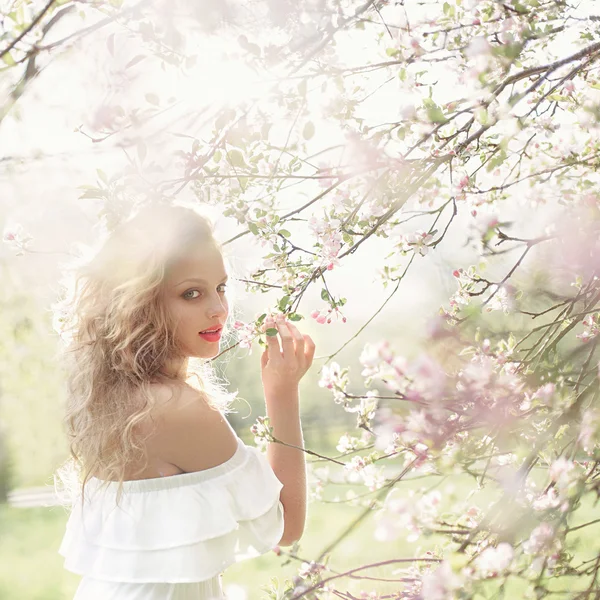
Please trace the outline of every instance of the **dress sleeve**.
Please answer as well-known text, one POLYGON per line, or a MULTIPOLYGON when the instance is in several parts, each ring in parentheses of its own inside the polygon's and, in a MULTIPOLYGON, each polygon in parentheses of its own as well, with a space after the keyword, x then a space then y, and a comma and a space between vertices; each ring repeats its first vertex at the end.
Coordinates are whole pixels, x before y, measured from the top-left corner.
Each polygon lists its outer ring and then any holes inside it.
POLYGON ((142 582, 195 582, 210 579, 235 562, 261 555, 278 544, 284 530, 284 509, 279 497, 283 485, 276 476, 263 453, 239 440, 237 451, 229 461, 211 469, 162 478, 127 482, 118 508, 115 503, 114 487, 105 490, 93 484, 86 488, 86 500, 82 509, 80 500, 74 503, 59 551, 65 559, 64 567, 69 571, 109 581, 142 582))

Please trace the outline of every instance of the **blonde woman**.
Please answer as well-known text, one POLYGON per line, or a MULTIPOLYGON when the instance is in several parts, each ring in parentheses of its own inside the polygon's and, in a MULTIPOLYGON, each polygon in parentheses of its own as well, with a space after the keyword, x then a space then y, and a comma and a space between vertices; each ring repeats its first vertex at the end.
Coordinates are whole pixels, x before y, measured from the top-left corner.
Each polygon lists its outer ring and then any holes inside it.
POLYGON ((312 364, 315 346, 311 338, 281 317, 265 319, 264 328, 275 328, 279 335, 267 337, 267 347, 261 358, 261 373, 266 409, 274 437, 290 446, 269 442, 265 453, 242 442, 224 417, 231 398, 217 382, 208 360, 219 354, 220 340, 228 328, 227 267, 210 219, 190 208, 165 205, 143 209, 115 229, 94 256, 77 266, 62 321, 68 389, 65 422, 70 440, 71 460, 58 471, 59 479, 68 482, 68 470, 76 474, 77 492, 59 551, 65 558, 65 568, 82 576, 74 600, 197 600, 223 597, 221 574, 231 563, 263 554, 278 545, 289 546, 303 535, 306 513, 306 473, 299 410, 298 383, 312 364), (191 374, 190 358, 201 365, 191 374))

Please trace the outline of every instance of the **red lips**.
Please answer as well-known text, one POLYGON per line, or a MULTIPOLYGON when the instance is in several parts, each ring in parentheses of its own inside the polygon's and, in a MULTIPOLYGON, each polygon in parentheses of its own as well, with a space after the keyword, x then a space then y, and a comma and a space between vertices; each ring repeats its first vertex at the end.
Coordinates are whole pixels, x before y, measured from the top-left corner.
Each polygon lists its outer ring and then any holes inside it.
POLYGON ((198 332, 201 334, 204 334, 210 331, 212 333, 220 333, 223 327, 221 326, 216 327, 218 328, 210 328, 206 330, 198 332))

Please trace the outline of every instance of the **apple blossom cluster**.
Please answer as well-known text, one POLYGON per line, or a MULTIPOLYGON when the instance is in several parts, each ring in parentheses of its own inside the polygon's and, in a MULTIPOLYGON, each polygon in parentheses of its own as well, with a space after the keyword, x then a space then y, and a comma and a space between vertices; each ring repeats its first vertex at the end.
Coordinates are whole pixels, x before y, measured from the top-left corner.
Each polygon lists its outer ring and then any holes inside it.
POLYGON ((302 563, 298 572, 298 576, 302 578, 308 578, 312 576, 319 576, 322 571, 326 569, 326 565, 317 563, 314 561, 309 562, 311 563, 305 562, 302 563))
POLYGON ((443 313, 447 318, 449 323, 453 323, 453 319, 457 316, 460 310, 460 306, 467 306, 470 302, 472 297, 471 292, 475 291, 476 285, 475 279, 476 275, 475 268, 472 266, 466 270, 461 268, 453 270, 453 276, 456 278, 459 289, 449 298, 450 308, 447 310, 443 308, 441 309, 443 313))
POLYGON ((373 455, 366 457, 362 457, 356 456, 344 465, 347 472, 346 483, 358 483, 363 485, 370 491, 374 491, 382 488, 387 481, 385 467, 375 465, 372 461, 379 459, 377 455, 373 455))
POLYGON ((264 447, 274 439, 272 433, 273 429, 270 425, 270 419, 266 416, 258 416, 256 422, 251 426, 250 430, 254 437, 255 443, 260 447, 264 447))
MULTIPOLYGON (((341 312, 338 306, 333 307, 335 308, 321 309, 322 310, 314 309, 310 314, 311 318, 315 319, 317 323, 322 324, 331 324, 331 316, 332 312, 338 319, 341 312)), ((342 316, 342 322, 345 324, 347 320, 345 316, 342 316)))
MULTIPOLYGON (((446 373, 431 357, 421 356, 411 361, 397 356, 387 341, 366 345, 360 358, 367 385, 377 377, 403 401, 379 407, 374 420, 373 430, 376 435, 376 449, 393 455, 385 461, 391 464, 401 458, 400 468, 408 466, 422 473, 437 470, 457 463, 470 464, 487 454, 498 454, 493 461, 487 460, 486 472, 513 493, 518 493, 518 483, 508 471, 515 472, 518 462, 514 453, 501 452, 490 435, 473 436, 473 426, 490 431, 500 427, 505 440, 511 440, 515 447, 537 435, 552 424, 544 415, 563 411, 571 402, 552 381, 530 389, 518 371, 518 363, 510 360, 515 340, 498 342, 495 349, 487 339, 478 347, 466 348, 464 365, 452 374, 446 373), (540 412, 539 418, 524 422, 520 416, 531 410, 540 412)), ((536 487, 529 480, 523 491, 530 500, 515 498, 524 511, 529 505, 544 518, 550 517, 557 508, 561 514, 569 510, 585 490, 584 482, 593 473, 576 460, 559 457, 548 468, 549 486, 544 493, 527 491, 536 487)), ((378 520, 377 539, 392 539, 401 532, 414 539, 424 532, 441 525, 434 520, 440 497, 421 495, 418 503, 396 490, 390 493, 378 520)), ((477 544, 475 548, 477 558, 472 569, 461 572, 461 581, 467 577, 472 580, 498 577, 511 567, 516 551, 510 544, 493 546, 477 544)), ((561 545, 549 524, 543 522, 528 535, 523 546, 524 553, 532 555, 531 564, 534 571, 539 565, 540 555, 549 559, 550 566, 559 561, 561 545)), ((581 428, 579 444, 589 449, 590 441, 598 436, 599 415, 590 413, 581 428)), ((359 473, 382 458, 374 454, 354 457, 345 467, 359 473)), ((423 581, 424 588, 435 590, 435 577, 430 573, 423 581)), ((478 519, 467 524, 463 519, 456 527, 471 529, 477 525, 478 519)))
POLYGON ((596 460, 600 459, 600 409, 595 407, 586 410, 583 412, 577 441, 583 451, 596 460))
POLYGON ((416 232, 408 234, 399 234, 396 236, 395 247, 404 255, 411 252, 423 256, 427 255, 434 240, 432 235, 422 230, 417 230, 416 232))
POLYGON ((494 310, 501 310, 504 314, 508 314, 514 311, 515 307, 514 287, 507 284, 500 286, 494 284, 491 298, 487 304, 485 309, 488 313, 494 310))
POLYGON ((6 226, 3 233, 3 242, 16 251, 16 256, 20 256, 24 254, 24 252, 28 250, 33 237, 24 230, 23 226, 19 223, 14 223, 6 226))
POLYGON ((245 348, 249 350, 248 354, 252 354, 252 342, 256 337, 257 333, 254 324, 250 323, 245 323, 239 320, 236 320, 233 325, 233 327, 237 332, 240 347, 245 348))
POLYGON ((502 574, 511 566, 515 553, 513 547, 505 542, 501 542, 496 547, 490 546, 486 547, 477 557, 475 563, 476 569, 483 578, 490 577, 496 577, 502 574))
POLYGON ((409 600, 420 598, 424 600, 444 600, 456 598, 455 593, 461 590, 465 587, 464 576, 453 568, 448 560, 443 560, 440 565, 423 573, 420 583, 417 588, 410 591, 410 595, 404 596, 404 599, 409 600), (418 595, 413 595, 416 591, 418 595))
POLYGON ((308 222, 309 227, 317 240, 315 244, 319 251, 313 260, 315 267, 326 267, 330 270, 339 265, 338 255, 342 245, 342 236, 339 230, 340 221, 334 218, 321 220, 313 215, 308 222))
POLYGON ((344 404, 344 410, 347 412, 356 414, 356 424, 357 428, 362 428, 368 430, 375 415, 379 403, 377 390, 369 390, 362 396, 361 396, 358 403, 354 405, 348 405, 344 404))
POLYGON ((417 496, 414 490, 402 490, 394 487, 387 496, 381 509, 375 513, 375 524, 374 537, 377 541, 384 542, 394 541, 402 536, 408 542, 413 542, 419 539, 421 535, 427 535, 429 531, 438 528, 438 518, 440 514, 442 494, 436 490, 417 496))
POLYGON ((73 338, 72 330, 68 327, 70 316, 70 312, 69 312, 67 303, 64 299, 55 302, 51 305, 52 315, 52 328, 58 335, 62 342, 66 345, 68 345, 72 342, 73 338))
POLYGON ((323 387, 331 390, 333 394, 335 403, 347 405, 351 404, 345 392, 349 382, 348 372, 349 372, 348 366, 342 369, 339 364, 331 361, 330 365, 323 365, 321 371, 321 376, 318 383, 319 387, 323 387))
POLYGON ((369 386, 374 378, 380 379, 386 387, 392 390, 400 397, 411 402, 418 403, 425 400, 436 403, 442 399, 446 389, 447 376, 441 366, 432 358, 426 354, 422 354, 410 362, 405 357, 397 356, 391 348, 389 341, 384 340, 375 344, 367 343, 364 347, 359 359, 364 368, 360 374, 365 378, 365 385, 369 386))
POLYGON ((555 486, 557 493, 557 497, 561 504, 560 508, 564 513, 569 507, 569 500, 575 498, 580 494, 586 470, 582 465, 575 461, 563 457, 559 457, 551 463, 549 470, 549 476, 551 481, 555 486))
POLYGON ((341 453, 347 453, 356 450, 361 449, 365 447, 368 439, 365 439, 365 435, 370 437, 371 435, 368 431, 363 431, 363 438, 358 438, 347 433, 343 434, 339 439, 336 445, 336 449, 341 453))
POLYGON ((581 339, 585 342, 596 337, 600 332, 600 311, 595 313, 589 314, 583 319, 582 323, 584 327, 584 331, 576 336, 577 338, 581 339))
POLYGON ((547 522, 543 522, 534 528, 527 540, 523 541, 523 553, 535 556, 531 564, 532 569, 539 572, 544 564, 550 571, 559 559, 562 546, 561 540, 557 537, 555 529, 553 525, 547 522))

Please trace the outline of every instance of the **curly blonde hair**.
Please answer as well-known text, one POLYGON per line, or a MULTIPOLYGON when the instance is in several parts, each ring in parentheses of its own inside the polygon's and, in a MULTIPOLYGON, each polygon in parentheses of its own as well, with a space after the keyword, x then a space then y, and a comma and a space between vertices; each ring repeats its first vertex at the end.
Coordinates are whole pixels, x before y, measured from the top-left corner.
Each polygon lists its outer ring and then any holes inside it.
MULTIPOLYGON (((89 258, 80 257, 66 270, 70 272, 63 281, 62 299, 53 306, 64 345, 63 362, 66 371, 67 393, 64 422, 70 442, 70 459, 55 472, 55 487, 59 480, 70 499, 80 493, 83 506, 86 482, 97 472, 106 473, 105 481, 119 481, 117 503, 121 498, 126 465, 141 459, 147 465, 143 443, 152 431, 140 438, 138 425, 151 415, 155 403, 149 389, 152 381, 169 381, 176 390, 178 381, 160 372, 168 358, 185 356, 174 339, 175 323, 162 302, 165 282, 174 264, 200 243, 212 244, 222 252, 222 248, 214 236, 214 226, 209 216, 189 207, 169 205, 155 205, 143 208, 109 232, 89 258)), ((196 386, 210 403, 225 411, 236 394, 227 392, 208 359, 188 362, 187 383, 195 376, 196 386)))

